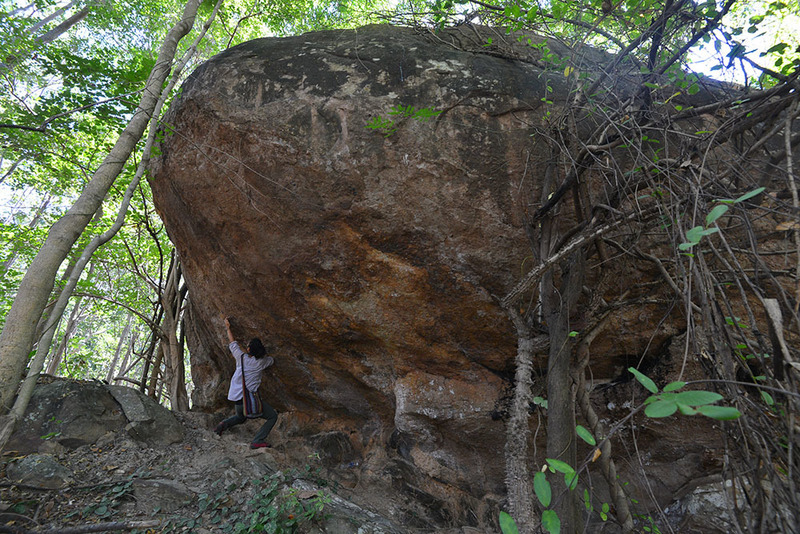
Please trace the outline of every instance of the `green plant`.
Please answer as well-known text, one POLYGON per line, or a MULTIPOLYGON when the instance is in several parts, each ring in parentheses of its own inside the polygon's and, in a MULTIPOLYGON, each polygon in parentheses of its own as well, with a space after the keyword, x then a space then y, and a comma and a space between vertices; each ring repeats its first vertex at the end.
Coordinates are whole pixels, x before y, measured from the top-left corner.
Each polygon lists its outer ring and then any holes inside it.
POLYGON ((703 237, 716 233, 720 229, 715 225, 716 221, 726 213, 731 205, 740 203, 750 199, 762 193, 766 188, 760 187, 745 194, 733 200, 729 199, 720 199, 716 201, 716 206, 706 215, 705 222, 705 227, 698 225, 686 231, 686 241, 677 246, 682 251, 687 251, 699 243, 703 237))
MULTIPOLYGON (((53 430, 41 436, 41 440, 48 440, 61 435, 61 431, 53 430)), ((64 422, 58 419, 57 420, 55 416, 51 416, 46 423, 52 423, 56 425, 60 425, 64 422)))
MULTIPOLYGON (((66 515, 66 518, 77 516, 84 518, 107 519, 113 516, 117 507, 133 492, 133 481, 130 479, 125 482, 115 484, 105 491, 101 493, 95 498, 95 502, 87 505, 81 509, 76 510, 66 515)), ((90 489, 96 490, 95 487, 90 489)))
MULTIPOLYGON (((588 489, 584 489, 584 502, 587 512, 591 513, 595 510, 593 505, 591 501, 590 495, 588 489)), ((601 504, 601 508, 599 512, 601 518, 604 522, 608 520, 608 514, 610 510, 609 504, 605 502, 601 504)))
POLYGON ((653 394, 645 400, 645 415, 652 418, 661 418, 669 416, 678 411, 684 415, 693 415, 700 414, 718 420, 730 420, 738 418, 742 415, 735 407, 719 406, 712 405, 723 398, 721 394, 702 390, 690 390, 679 392, 687 383, 680 381, 670 382, 661 391, 650 378, 631 366, 629 370, 644 387, 653 394))
MULTIPOLYGON (((678 391, 686 386, 687 382, 677 381, 668 384, 660 391, 653 380, 631 366, 629 370, 644 387, 653 394, 643 402, 645 415, 654 418, 668 417, 678 411, 685 415, 701 414, 716 420, 732 420, 741 416, 740 412, 732 407, 713 405, 724 397, 716 393, 700 390, 678 391)), ((560 534, 561 522, 555 510, 549 508, 552 501, 552 487, 547 478, 547 472, 563 474, 566 487, 570 490, 575 490, 578 483, 578 472, 569 463, 547 457, 545 466, 535 474, 533 480, 534 492, 541 506, 545 508, 541 515, 542 527, 548 534, 560 534)), ((499 517, 502 534, 516 534, 518 530, 513 518, 505 512, 501 512, 499 517)), ((576 435, 590 445, 597 446, 597 440, 588 429, 580 425, 576 425, 576 435)), ((597 513, 603 521, 607 521, 610 508, 609 503, 602 503, 597 513)), ((589 491, 585 489, 583 497, 587 512, 594 512, 595 508, 591 502, 589 491)), ((660 530, 649 516, 649 524, 642 529, 651 534, 660 534, 660 530)))
POLYGON ((296 532, 300 526, 307 522, 317 520, 325 516, 325 508, 332 499, 321 490, 315 493, 299 491, 293 488, 286 489, 284 475, 281 471, 250 483, 232 484, 214 494, 204 493, 198 496, 196 513, 190 517, 172 518, 166 523, 163 533, 192 531, 198 527, 212 527, 215 531, 234 534, 264 533, 277 534, 287 534, 296 532), (253 488, 256 488, 255 494, 245 503, 245 496, 252 494, 253 488))
POLYGON ((633 514, 644 523, 646 523, 642 528, 643 532, 651 534, 662 534, 660 530, 651 516, 646 516, 639 514, 633 514))
MULTIPOLYGON (((389 113, 389 115, 396 116, 398 121, 407 118, 411 118, 420 122, 424 122, 438 115, 442 111, 429 108, 425 108, 417 109, 412 106, 405 106, 395 105, 389 113)), ((385 137, 389 137, 398 131, 399 125, 393 120, 379 116, 374 116, 366 126, 366 128, 382 132, 385 137)))
POLYGON ((322 517, 326 503, 330 503, 330 498, 321 491, 306 499, 300 499, 297 490, 291 488, 286 495, 281 496, 281 481, 279 476, 264 477, 262 482, 267 486, 257 492, 248 504, 251 508, 249 518, 235 523, 233 532, 237 534, 264 532, 275 534, 294 533, 300 524, 322 517))

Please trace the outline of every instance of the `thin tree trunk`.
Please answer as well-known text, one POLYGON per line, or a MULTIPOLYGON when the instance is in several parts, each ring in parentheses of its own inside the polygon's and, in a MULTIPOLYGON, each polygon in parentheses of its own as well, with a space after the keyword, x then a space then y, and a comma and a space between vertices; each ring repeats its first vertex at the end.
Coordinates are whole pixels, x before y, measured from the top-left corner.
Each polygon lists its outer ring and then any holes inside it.
MULTIPOLYGON (((16 54, 10 53, 4 56, 5 63, 0 63, 2 65, 9 69, 22 62, 25 57, 32 54, 38 48, 54 41, 73 27, 86 17, 90 11, 88 7, 85 7, 55 27, 41 35, 35 38, 35 43, 32 48, 16 54)), ((63 14, 75 4, 72 1, 69 5, 59 9, 27 29, 28 33, 35 33, 42 29, 45 25, 63 14)))
POLYGON ((120 337, 113 357, 109 365, 105 381, 110 384, 113 378, 115 370, 124 346, 126 345, 126 341, 131 331, 133 320, 133 315, 129 315, 126 325, 120 337))
POLYGON ((517 310, 512 307, 506 310, 516 328, 518 341, 513 400, 506 432, 505 458, 506 466, 506 485, 508 494, 509 512, 514 519, 521 534, 532 534, 538 523, 535 518, 534 497, 532 482, 533 478, 529 466, 529 458, 528 445, 530 437, 529 421, 529 409, 532 399, 532 379, 534 343, 531 330, 517 310))
POLYGON ((58 9, 29 28, 27 30, 29 33, 34 34, 38 32, 45 26, 52 21, 65 13, 72 8, 75 2, 73 0, 67 5, 58 9))
MULTIPOLYGON (((121 381, 121 379, 126 377, 130 369, 128 369, 128 364, 131 354, 134 353, 134 348, 135 344, 138 339, 139 333, 138 329, 134 330, 127 345, 126 353, 119 367, 120 370, 116 377, 114 377, 114 383, 117 384, 121 381)), ((136 364, 134 363, 131 367, 132 367, 136 364)))
POLYGON ((184 293, 179 288, 181 276, 181 266, 180 261, 173 248, 171 262, 167 277, 167 283, 161 295, 161 300, 164 311, 164 320, 161 326, 161 346, 164 352, 165 374, 165 380, 170 398, 172 409, 178 411, 188 411, 189 405, 185 384, 185 369, 183 361, 183 353, 179 344, 177 331, 179 326, 182 303, 184 293))
POLYGON ((36 7, 36 3, 31 3, 25 6, 20 6, 20 7, 13 10, 9 13, 9 17, 15 17, 24 12, 28 10, 36 7))
POLYGON ((51 30, 39 37, 38 40, 41 44, 47 44, 55 40, 66 32, 72 27, 81 21, 89 14, 89 8, 84 8, 51 30))
POLYGON ((147 393, 151 398, 156 399, 159 382, 159 378, 161 374, 161 367, 164 357, 164 343, 162 342, 158 344, 155 360, 152 364, 152 366, 147 393))
MULTIPOLYGON (((72 334, 76 329, 78 317, 79 317, 82 298, 78 297, 75 302, 69 318, 65 327, 64 334, 46 369, 46 374, 55 375, 66 351, 66 347, 72 334)), ((48 350, 50 344, 49 340, 45 340, 48 350)), ((44 355, 49 351, 43 350, 44 355)), ((57 324, 53 329, 57 328, 57 324)))
MULTIPOLYGON (((13 174, 17 167, 24 159, 20 158, 13 163, 10 167, 0 178, 0 185, 9 177, 13 174)), ((2 163, 2 159, 0 157, 0 163, 2 163)))
POLYGON ((144 88, 138 109, 110 152, 68 212, 53 225, 44 244, 32 262, 22 281, 13 304, 6 317, 6 321, 0 339, 0 414, 9 410, 23 374, 33 342, 35 326, 41 317, 55 280, 59 267, 95 213, 100 207, 111 186, 119 175, 146 128, 158 103, 164 83, 171 68, 178 42, 191 30, 200 0, 188 0, 180 20, 168 33, 160 49, 157 61, 144 88))
MULTIPOLYGON (((562 269, 562 282, 560 291, 556 291, 551 270, 545 277, 545 290, 542 295, 544 314, 550 329, 550 348, 548 360, 547 385, 548 400, 547 443, 547 456, 567 463, 577 470, 577 461, 575 409, 575 401, 572 378, 570 372, 571 356, 569 314, 579 297, 583 281, 585 264, 582 251, 578 251, 571 258, 566 269, 562 269)), ((581 531, 580 518, 575 491, 567 488, 562 477, 553 477, 552 481, 554 509, 560 518, 562 531, 567 534, 574 534, 581 531)))
POLYGON ((146 387, 150 374, 150 368, 155 358, 156 350, 158 348, 160 336, 158 331, 163 313, 163 307, 159 304, 154 314, 153 326, 149 338, 147 345, 147 349, 141 354, 144 361, 140 383, 140 391, 146 394, 146 387))
POLYGON ((607 430, 592 406, 585 376, 587 366, 590 360, 589 348, 592 342, 605 326, 610 315, 606 315, 602 320, 589 331, 584 334, 576 351, 578 361, 573 379, 576 384, 576 402, 585 418, 593 435, 601 441, 599 461, 602 473, 606 480, 614 507, 614 513, 625 534, 633 532, 634 525, 629 506, 630 498, 626 494, 617 474, 616 466, 612 456, 611 439, 603 439, 607 434, 607 430))

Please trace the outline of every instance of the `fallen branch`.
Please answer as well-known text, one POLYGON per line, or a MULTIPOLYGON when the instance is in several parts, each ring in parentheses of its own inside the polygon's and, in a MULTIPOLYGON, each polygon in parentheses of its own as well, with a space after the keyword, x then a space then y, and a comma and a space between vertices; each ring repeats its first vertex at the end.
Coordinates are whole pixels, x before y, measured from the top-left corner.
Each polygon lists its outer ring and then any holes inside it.
POLYGON ((154 528, 160 525, 160 520, 149 520, 145 521, 111 522, 69 527, 57 527, 33 530, 21 527, 14 526, 0 525, 0 533, 19 534, 79 534, 97 532, 128 530, 154 528))

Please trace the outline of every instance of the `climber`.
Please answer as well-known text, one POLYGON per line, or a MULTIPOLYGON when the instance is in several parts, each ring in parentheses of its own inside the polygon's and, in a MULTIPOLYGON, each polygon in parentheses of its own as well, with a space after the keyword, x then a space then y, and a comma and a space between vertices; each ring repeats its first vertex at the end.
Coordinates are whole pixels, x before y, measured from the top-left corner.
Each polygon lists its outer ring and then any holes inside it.
MULTIPOLYGON (((226 316, 224 320, 227 331, 230 352, 236 361, 236 369, 231 380, 228 396, 229 400, 234 401, 236 414, 224 420, 217 425, 214 432, 221 436, 224 431, 235 425, 243 423, 247 420, 244 412, 242 372, 244 372, 244 386, 257 397, 263 371, 274 363, 274 357, 267 355, 266 349, 259 338, 252 338, 245 352, 235 340, 231 331, 230 319, 226 316)), ((259 417, 267 420, 258 431, 250 445, 251 449, 269 447, 266 439, 277 420, 277 412, 266 402, 261 401, 263 411, 259 414, 249 415, 249 417, 259 417)))

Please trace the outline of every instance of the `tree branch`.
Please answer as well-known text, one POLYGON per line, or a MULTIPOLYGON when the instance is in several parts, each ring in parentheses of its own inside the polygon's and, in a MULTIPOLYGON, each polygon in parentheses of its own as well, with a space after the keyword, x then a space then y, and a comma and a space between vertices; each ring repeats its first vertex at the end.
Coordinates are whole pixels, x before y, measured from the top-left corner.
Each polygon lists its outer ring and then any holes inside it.
POLYGON ((658 212, 658 206, 639 212, 632 212, 622 219, 594 228, 590 228, 574 238, 561 249, 528 272, 523 280, 516 285, 501 301, 502 307, 509 307, 538 281, 542 276, 559 262, 580 247, 617 228, 623 223, 633 220, 639 217, 646 219, 658 212))

